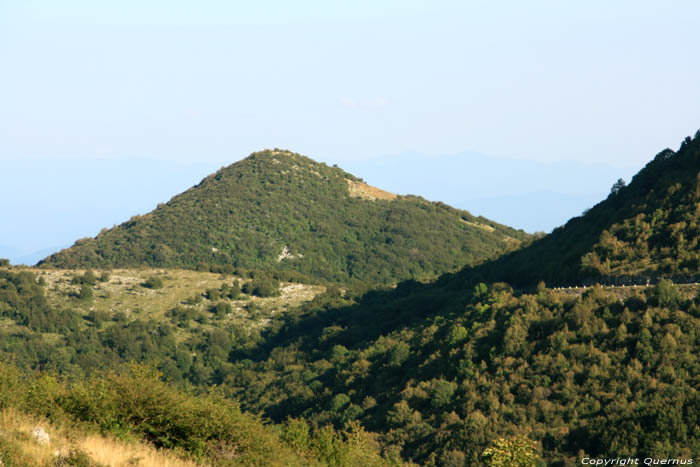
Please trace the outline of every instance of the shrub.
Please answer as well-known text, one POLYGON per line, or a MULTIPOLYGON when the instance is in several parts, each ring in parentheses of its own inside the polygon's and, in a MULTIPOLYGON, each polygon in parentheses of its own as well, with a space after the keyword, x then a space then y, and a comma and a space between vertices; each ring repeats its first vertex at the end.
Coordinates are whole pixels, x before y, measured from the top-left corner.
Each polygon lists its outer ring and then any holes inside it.
POLYGON ((120 371, 76 383, 67 394, 58 401, 67 414, 77 420, 96 425, 104 432, 119 434, 133 433, 161 448, 180 449, 197 457, 224 451, 235 451, 238 460, 243 464, 257 465, 288 453, 256 417, 242 413, 236 404, 215 393, 196 395, 180 391, 161 380, 162 375, 151 368, 131 364, 120 371))
POLYGON ((230 304, 226 302, 220 302, 211 308, 211 312, 215 314, 218 318, 221 318, 225 316, 230 313, 231 313, 232 309, 230 304))
POLYGON ((82 301, 89 301, 93 296, 93 292, 92 287, 86 284, 82 284, 79 291, 77 295, 77 298, 82 301))
POLYGON ((247 283, 243 285, 243 292, 252 295, 260 297, 270 297, 279 295, 279 283, 270 278, 259 278, 247 283))
POLYGON ((149 278, 141 285, 144 287, 152 289, 159 289, 163 288, 163 281, 159 277, 153 276, 149 278))
POLYGON ((85 284, 88 285, 93 286, 96 284, 97 280, 96 276, 92 270, 87 270, 83 275, 81 279, 81 284, 85 284))
POLYGON ((212 288, 206 290, 205 295, 207 299, 212 301, 217 300, 221 298, 221 291, 217 289, 212 288))
POLYGON ((222 295, 234 300, 239 298, 241 291, 241 289, 237 281, 234 281, 230 286, 225 284, 222 287, 221 291, 222 295))

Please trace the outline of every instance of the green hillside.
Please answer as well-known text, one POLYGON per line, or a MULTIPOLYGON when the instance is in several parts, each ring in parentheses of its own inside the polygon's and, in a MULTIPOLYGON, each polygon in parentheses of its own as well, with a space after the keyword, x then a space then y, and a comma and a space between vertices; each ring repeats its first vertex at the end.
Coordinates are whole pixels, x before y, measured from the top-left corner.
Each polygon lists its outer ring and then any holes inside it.
POLYGON ((325 295, 304 306, 297 316, 287 315, 278 326, 280 330, 254 352, 241 353, 225 382, 226 391, 241 400, 242 406, 277 420, 299 415, 315 423, 333 423, 339 426, 356 419, 368 430, 380 433, 387 449, 397 449, 403 457, 424 465, 482 466, 482 453, 494 439, 523 434, 536 442, 538 453, 550 466, 578 465, 583 457, 694 458, 700 455, 700 299, 697 286, 676 286, 667 281, 651 287, 600 288, 559 291, 542 288, 534 294, 519 295, 505 283, 469 285, 458 276, 446 276, 434 284, 403 283, 397 290, 370 293, 356 300, 325 295))
POLYGON ((567 285, 579 283, 645 283, 648 278, 653 282, 662 277, 674 278, 679 281, 694 280, 700 275, 700 131, 692 139, 687 137, 677 152, 667 149, 661 152, 636 175, 628 186, 615 186, 608 197, 581 216, 573 219, 527 248, 514 252, 484 266, 464 273, 516 284, 534 286, 540 279, 551 285, 567 285))
POLYGON ((358 281, 387 282, 410 278, 426 278, 492 257, 528 238, 527 234, 439 203, 428 202, 416 196, 397 196, 369 186, 338 168, 329 167, 297 154, 276 150, 256 153, 207 177, 199 184, 145 215, 135 217, 117 227, 102 231, 97 237, 79 240, 74 246, 42 260, 41 265, 63 268, 101 268, 149 266, 190 268, 227 265, 240 268, 293 271, 333 281, 358 281))
POLYGON ((215 388, 231 370, 229 352, 254 347, 272 317, 318 294, 323 288, 284 283, 277 296, 262 298, 243 292, 236 285, 241 279, 245 291, 250 280, 193 271, 119 270, 99 273, 56 270, 33 271, 0 269, 0 461, 7 466, 44 465, 103 465, 89 460, 109 456, 104 450, 114 443, 104 439, 96 444, 88 438, 95 433, 128 441, 146 443, 136 450, 142 452, 150 446, 171 450, 170 455, 208 465, 398 466, 403 464, 394 452, 383 455, 375 436, 355 422, 336 429, 330 424, 312 425, 302 419, 290 419, 273 426, 263 422, 259 415, 241 412, 239 404, 215 388), (40 452, 30 437, 24 421, 28 417, 51 422, 55 429, 68 429, 62 463, 37 463, 38 457, 51 457, 58 445, 40 452))
MULTIPOLYGON (((520 295, 506 284, 468 283, 460 274, 446 275, 434 283, 402 282, 397 288, 358 294, 331 287, 298 307, 275 311, 249 297, 238 312, 238 300, 222 296, 231 279, 202 272, 192 279, 170 272, 163 275, 164 289, 135 291, 124 272, 114 272, 109 283, 95 283, 91 299, 73 295, 53 277, 62 271, 6 272, 0 281, 0 355, 20 367, 53 371, 78 378, 132 361, 154 364, 173 385, 191 384, 201 392, 214 385, 224 395, 240 402, 244 411, 264 416, 279 424, 296 419, 319 437, 322 427, 331 426, 338 432, 361 425, 377 441, 384 456, 427 465, 481 465, 483 451, 496 440, 520 434, 536 442, 536 453, 550 465, 570 466, 583 456, 612 456, 697 457, 700 453, 700 294, 697 286, 662 282, 653 286, 554 290, 542 288, 535 293, 520 295), (201 291, 163 313, 154 308, 187 283, 201 291), (99 312, 103 303, 122 304, 135 294, 143 310, 99 312), (230 304, 229 312, 218 313, 220 303, 230 304)), ((30 410, 39 401, 31 400, 23 410, 30 410)), ((142 430, 138 420, 132 429, 142 430)))

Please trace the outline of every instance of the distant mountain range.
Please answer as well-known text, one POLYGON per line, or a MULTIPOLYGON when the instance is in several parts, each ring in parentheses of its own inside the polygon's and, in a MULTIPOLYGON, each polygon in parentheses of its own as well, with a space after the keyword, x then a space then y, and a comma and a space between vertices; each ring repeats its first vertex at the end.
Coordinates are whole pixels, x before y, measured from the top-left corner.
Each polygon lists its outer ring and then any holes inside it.
POLYGON ((0 246, 0 258, 6 258, 11 259, 11 263, 15 265, 33 265, 50 255, 70 246, 71 245, 63 245, 61 246, 46 248, 37 251, 29 252, 24 252, 12 247, 0 246))
POLYGON ((203 265, 231 265, 237 267, 268 270, 287 270, 336 281, 368 281, 389 282, 402 279, 430 277, 493 257, 529 238, 527 234, 441 203, 429 202, 415 196, 398 196, 367 185, 353 175, 291 152, 274 150, 256 153, 205 178, 202 182, 143 216, 136 216, 117 227, 103 230, 97 237, 79 240, 73 247, 48 257, 41 265, 57 267, 136 267, 141 265, 194 268, 203 265))
POLYGON ((218 168, 218 164, 182 164, 146 158, 108 159, 49 158, 36 159, 2 161, 3 181, 0 185, 0 210, 3 214, 3 220, 0 224, 0 241, 6 248, 0 247, 0 257, 9 258, 13 264, 34 264, 52 253, 71 245, 78 238, 97 234, 101 228, 119 223, 134 215, 150 211, 158 202, 186 189, 205 176, 218 168))

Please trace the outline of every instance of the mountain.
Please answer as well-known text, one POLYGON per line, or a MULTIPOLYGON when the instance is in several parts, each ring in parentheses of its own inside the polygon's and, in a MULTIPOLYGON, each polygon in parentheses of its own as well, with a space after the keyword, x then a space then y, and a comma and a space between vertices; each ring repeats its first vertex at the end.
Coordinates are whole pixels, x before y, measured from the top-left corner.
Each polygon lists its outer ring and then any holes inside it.
MULTIPOLYGON (((695 286, 661 282, 654 286, 553 290, 540 287, 535 293, 519 294, 506 284, 469 284, 460 274, 447 274, 431 284, 409 281, 361 295, 331 286, 300 306, 267 308, 275 302, 300 294, 296 284, 285 285, 282 297, 231 296, 232 283, 248 280, 204 272, 136 269, 96 275, 75 271, 14 268, 0 271, 0 361, 50 373, 39 385, 13 376, 0 364, 0 403, 17 396, 20 408, 44 417, 66 413, 79 422, 97 423, 100 429, 123 431, 178 442, 192 440, 188 411, 173 411, 170 402, 182 408, 182 396, 155 397, 153 384, 138 376, 126 394, 110 379, 99 375, 124 363, 143 362, 162 371, 170 387, 195 385, 200 395, 213 385, 216 393, 240 401, 240 409, 288 427, 286 439, 296 451, 306 446, 322 448, 324 438, 355 440, 353 427, 367 430, 387 457, 428 466, 482 465, 482 453, 492 442, 518 434, 533 441, 546 464, 561 467, 578 464, 583 457, 630 456, 685 459, 700 456, 700 359, 700 307, 695 286), (65 390, 55 383, 54 371, 80 383, 91 373, 96 383, 65 390), (149 276, 162 279, 162 288, 147 287, 149 276), (125 396, 136 396, 135 404, 109 402, 125 400, 125 396), (3 375, 14 389, 3 390, 3 375)), ((219 426, 221 416, 197 411, 200 429, 219 426)), ((281 460, 286 453, 273 451, 267 461, 281 460)), ((210 408, 231 413, 221 401, 210 408)), ((371 465, 358 461, 323 465, 371 465)), ((245 429, 236 436, 248 437, 245 429)))
POLYGON ((185 381, 199 387, 212 386, 240 402, 242 410, 259 414, 274 422, 301 421, 315 427, 362 426, 374 435, 388 456, 427 465, 482 465, 486 447, 516 435, 531 442, 546 465, 562 466, 578 464, 584 458, 638 457, 684 461, 700 456, 700 396, 698 380, 700 373, 700 302, 695 284, 676 285, 667 280, 643 287, 595 287, 560 290, 548 289, 542 284, 523 292, 500 280, 512 277, 516 284, 591 278, 615 280, 695 273, 688 258, 695 254, 694 231, 700 138, 687 139, 678 151, 663 151, 625 186, 617 185, 608 198, 555 232, 508 256, 425 283, 412 280, 362 293, 360 287, 332 287, 299 306, 271 311, 262 307, 260 298, 228 299, 230 277, 209 274, 216 284, 204 285, 201 277, 190 282, 207 291, 173 304, 155 307, 180 281, 172 271, 160 271, 165 285, 160 289, 134 290, 138 281, 110 277, 83 298, 81 282, 67 271, 8 272, 5 286, 0 288, 0 314, 11 325, 2 330, 0 353, 24 367, 72 371, 108 367, 127 361, 153 362, 173 381, 185 381), (614 257, 605 256, 606 272, 591 268, 590 259, 607 231, 622 243, 622 232, 631 226, 638 227, 637 241, 614 257), (105 299, 129 308, 130 313, 112 313, 112 307, 99 308, 105 299), (588 267, 567 269, 567 257, 588 267), (246 317, 247 326, 238 326, 239 313, 246 317), (125 300, 142 302, 138 308, 125 300), (137 297, 148 295, 153 304, 137 297))
POLYGON ((492 257, 528 238, 527 234, 440 203, 429 202, 415 196, 398 196, 367 185, 361 180, 336 167, 330 167, 289 151, 269 150, 256 153, 205 178, 202 182, 143 216, 136 216, 117 227, 102 231, 97 237, 78 240, 74 246, 49 257, 40 264, 58 268, 93 267, 97 268, 151 266, 193 268, 203 265, 229 265, 240 268, 293 271, 330 280, 388 282, 401 279, 429 277, 492 257))
POLYGON ((520 285, 533 286, 540 280, 552 285, 568 285, 586 283, 642 283, 664 277, 673 278, 677 281, 695 281, 700 271, 700 130, 693 138, 685 138, 678 151, 667 149, 661 152, 633 177, 629 185, 616 184, 607 198, 594 206, 581 216, 573 218, 561 227, 527 247, 509 254, 482 266, 465 270, 462 274, 520 285))
POLYGON ((69 245, 63 245, 61 246, 57 246, 41 249, 42 250, 27 253, 23 253, 10 258, 12 264, 20 265, 18 264, 29 265, 35 264, 44 258, 48 255, 52 254, 61 250, 69 247, 69 245))

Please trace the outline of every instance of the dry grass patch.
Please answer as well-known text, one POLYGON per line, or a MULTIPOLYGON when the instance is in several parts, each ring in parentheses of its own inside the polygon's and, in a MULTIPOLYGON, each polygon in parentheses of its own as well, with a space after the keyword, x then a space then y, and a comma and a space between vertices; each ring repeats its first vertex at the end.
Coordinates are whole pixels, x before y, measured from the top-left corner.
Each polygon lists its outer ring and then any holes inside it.
POLYGON ((79 441, 78 446, 95 461, 105 466, 125 466, 129 465, 143 467, 194 467, 200 464, 180 459, 163 450, 159 450, 149 445, 141 443, 125 443, 116 440, 98 436, 89 436, 79 441))
POLYGON ((165 450, 159 450, 148 444, 137 442, 128 442, 97 435, 87 435, 74 428, 58 427, 42 419, 22 413, 14 409, 9 408, 0 411, 0 459, 5 466, 57 466, 70 465, 162 467, 194 467, 200 464, 179 458, 172 453, 165 450), (49 435, 49 442, 43 444, 37 441, 32 432, 40 427, 49 435))
POLYGON ((397 195, 366 184, 362 182, 346 179, 348 186, 349 196, 359 198, 370 200, 382 199, 383 200, 392 200, 398 197, 397 195))
MULTIPOLYGON (((208 288, 220 286, 227 279, 218 274, 181 270, 149 269, 115 269, 107 272, 110 280, 103 282, 97 282, 93 289, 93 299, 85 303, 74 303, 73 308, 79 307, 86 312, 91 311, 111 313, 122 312, 128 316, 134 313, 142 313, 154 318, 162 317, 165 312, 187 298, 208 288), (157 277, 163 281, 163 288, 153 289, 142 286, 151 277, 157 277)), ((52 305, 65 305, 70 296, 78 292, 80 286, 71 283, 73 276, 83 274, 85 270, 68 270, 30 269, 46 281, 47 298, 52 305)), ((99 277, 104 271, 99 270, 94 272, 99 277)))
MULTIPOLYGON (((462 222, 468 225, 485 230, 485 231, 492 232, 495 230, 492 226, 484 224, 472 222, 468 221, 464 219, 460 219, 462 222)), ((505 237, 508 238, 510 237, 505 237)))

